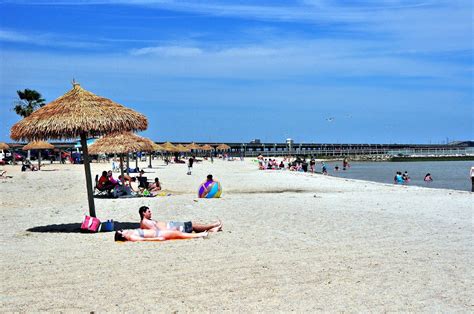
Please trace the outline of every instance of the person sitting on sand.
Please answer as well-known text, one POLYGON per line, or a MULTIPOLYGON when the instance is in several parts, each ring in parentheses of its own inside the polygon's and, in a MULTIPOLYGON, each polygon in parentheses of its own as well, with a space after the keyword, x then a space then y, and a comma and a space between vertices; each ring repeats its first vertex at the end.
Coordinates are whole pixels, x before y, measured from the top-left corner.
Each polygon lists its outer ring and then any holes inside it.
POLYGON ((162 189, 161 186, 158 176, 157 178, 156 176, 154 182, 149 185, 148 190, 152 195, 156 196, 161 189, 162 189))
POLYGON ((28 169, 32 171, 37 171, 38 169, 33 165, 29 159, 25 159, 22 164, 22 166, 21 171, 23 172, 27 170, 28 169))
POLYGON ((201 184, 201 187, 203 187, 204 191, 200 197, 201 198, 205 198, 208 194, 210 192, 210 188, 214 185, 209 183, 209 182, 213 182, 218 185, 218 189, 219 191, 221 190, 221 186, 219 182, 214 180, 212 175, 210 174, 208 175, 207 176, 206 181, 201 184))
POLYGON ((216 232, 222 230, 222 221, 217 221, 210 224, 204 224, 192 221, 182 222, 177 222, 173 221, 169 222, 165 222, 152 220, 152 213, 148 206, 143 206, 139 208, 140 222, 140 229, 165 230, 178 230, 187 233, 197 232, 197 233, 206 231, 211 232, 216 232))
POLYGON ((103 171, 101 176, 98 181, 97 185, 97 189, 101 191, 106 191, 110 193, 114 188, 116 184, 112 183, 109 179, 107 171, 103 171))
POLYGON ((184 233, 179 231, 173 230, 157 230, 137 229, 132 230, 120 230, 115 233, 115 241, 130 241, 134 242, 143 241, 161 241, 177 239, 183 239, 202 238, 208 236, 208 232, 194 233, 184 233))
POLYGON ((114 187, 119 184, 119 181, 113 177, 112 169, 111 171, 110 169, 107 173, 107 177, 109 182, 111 182, 114 186, 114 187))

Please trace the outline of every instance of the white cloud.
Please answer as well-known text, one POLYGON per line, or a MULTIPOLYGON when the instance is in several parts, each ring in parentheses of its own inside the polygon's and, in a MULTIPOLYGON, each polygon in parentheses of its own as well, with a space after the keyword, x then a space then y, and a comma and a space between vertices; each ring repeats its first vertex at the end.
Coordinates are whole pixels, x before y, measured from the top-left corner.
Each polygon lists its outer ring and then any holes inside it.
POLYGON ((13 31, 5 30, 1 30, 0 28, 0 41, 17 42, 28 42, 32 40, 33 39, 29 36, 13 31))
POLYGON ((155 47, 148 47, 136 49, 131 50, 131 54, 136 56, 149 55, 158 55, 167 56, 186 57, 197 56, 201 54, 202 50, 198 48, 194 47, 167 46, 159 46, 155 47))
POLYGON ((62 36, 56 34, 46 33, 36 33, 36 32, 25 34, 25 33, 12 30, 4 29, 0 29, 0 41, 22 43, 27 43, 30 45, 40 46, 55 47, 78 48, 90 48, 99 47, 103 45, 97 42, 85 41, 78 39, 73 39, 62 36))

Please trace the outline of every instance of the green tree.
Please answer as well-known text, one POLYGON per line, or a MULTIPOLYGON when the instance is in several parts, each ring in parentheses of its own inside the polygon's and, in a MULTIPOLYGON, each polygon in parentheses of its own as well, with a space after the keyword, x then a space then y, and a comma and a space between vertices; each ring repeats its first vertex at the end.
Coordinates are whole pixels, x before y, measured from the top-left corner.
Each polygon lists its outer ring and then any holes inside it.
POLYGON ((18 89, 17 93, 19 98, 15 103, 14 111, 19 115, 23 117, 29 116, 32 112, 41 107, 45 105, 45 99, 43 99, 40 93, 34 90, 26 89, 22 91, 18 89))

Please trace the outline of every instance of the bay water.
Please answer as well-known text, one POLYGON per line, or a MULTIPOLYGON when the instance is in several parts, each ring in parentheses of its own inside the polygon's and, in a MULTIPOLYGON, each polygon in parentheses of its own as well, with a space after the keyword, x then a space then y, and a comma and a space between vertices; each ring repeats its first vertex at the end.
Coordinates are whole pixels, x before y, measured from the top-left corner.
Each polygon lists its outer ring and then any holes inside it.
MULTIPOLYGON (((346 171, 342 170, 342 161, 332 162, 326 162, 329 175, 338 177, 356 179, 385 183, 393 184, 395 175, 397 171, 403 172, 407 171, 411 181, 403 184, 434 188, 451 189, 465 191, 471 191, 471 187, 470 168, 474 166, 474 161, 443 161, 387 162, 350 162, 350 166, 346 171), (434 180, 431 182, 424 182, 424 177, 429 172, 434 180), (334 169, 336 165, 339 166, 339 172, 334 169)), ((318 163, 315 171, 321 172, 321 165, 322 164, 318 163)))

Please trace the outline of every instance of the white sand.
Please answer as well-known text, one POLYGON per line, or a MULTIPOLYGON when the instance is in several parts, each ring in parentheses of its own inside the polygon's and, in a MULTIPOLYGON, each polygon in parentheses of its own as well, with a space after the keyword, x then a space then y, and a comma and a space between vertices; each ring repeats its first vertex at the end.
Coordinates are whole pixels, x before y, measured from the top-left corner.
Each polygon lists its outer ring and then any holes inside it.
MULTIPOLYGON (((164 187, 174 195, 167 197, 124 199, 95 199, 98 218, 130 223, 138 222, 138 208, 142 205, 151 206, 155 219, 211 221, 220 218, 224 223, 224 231, 205 239, 151 243, 114 243, 113 233, 81 234, 74 229, 88 210, 83 165, 47 165, 42 172, 19 172, 20 166, 3 166, 14 179, 0 180, 1 246, 1 288, 0 311, 158 311, 162 312, 233 311, 257 312, 284 311, 449 311, 474 312, 473 289, 473 193, 387 185, 315 175, 274 171, 258 171, 251 161, 219 162, 196 164, 192 176, 186 176, 186 165, 164 165, 157 160, 148 178, 159 177, 164 187), (224 191, 221 199, 196 199, 197 187, 209 172, 221 181, 224 191)), ((107 164, 92 164, 94 174, 109 168, 107 164)))

